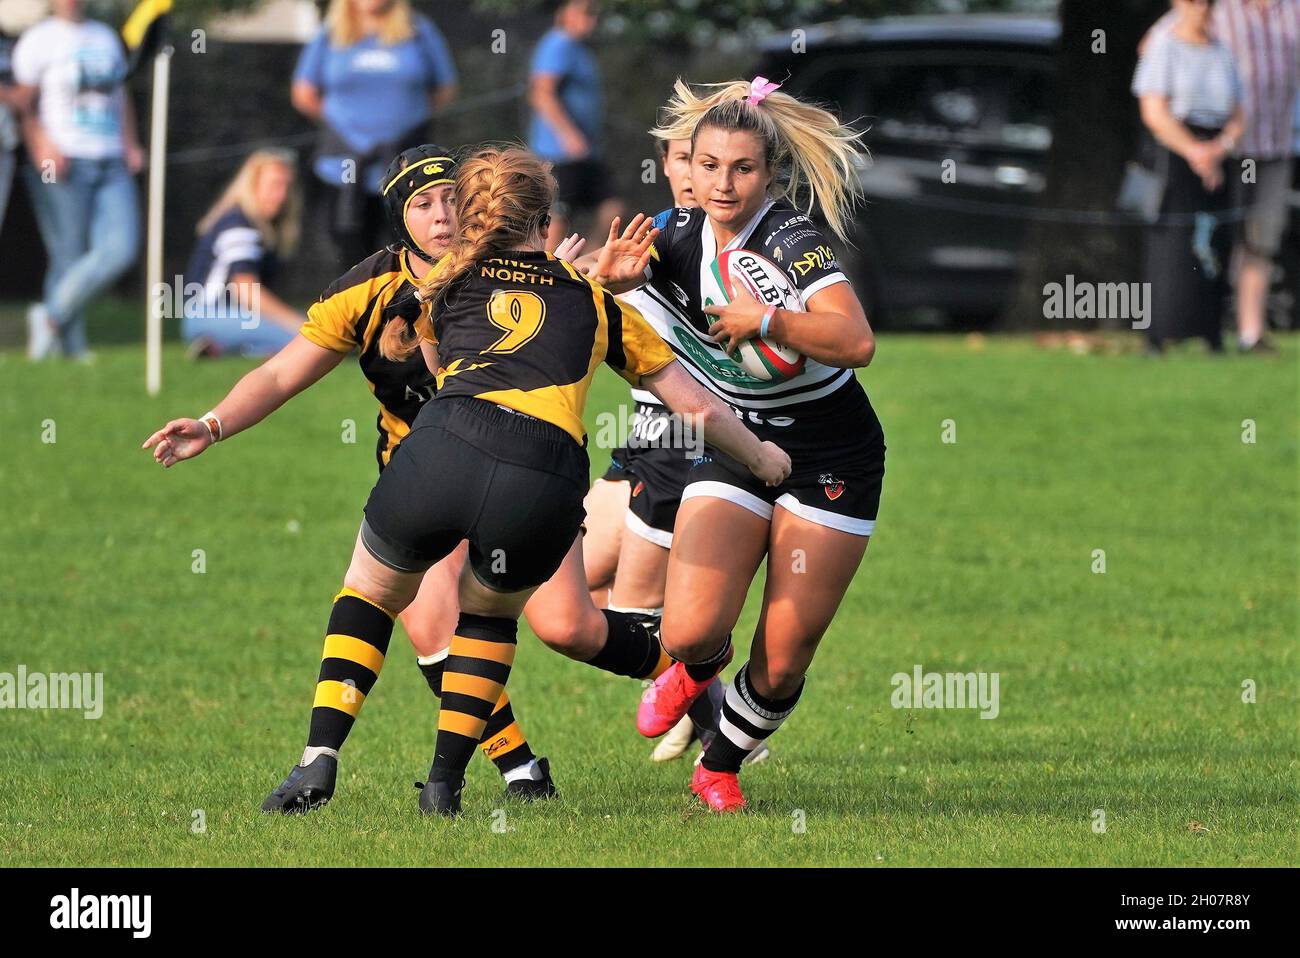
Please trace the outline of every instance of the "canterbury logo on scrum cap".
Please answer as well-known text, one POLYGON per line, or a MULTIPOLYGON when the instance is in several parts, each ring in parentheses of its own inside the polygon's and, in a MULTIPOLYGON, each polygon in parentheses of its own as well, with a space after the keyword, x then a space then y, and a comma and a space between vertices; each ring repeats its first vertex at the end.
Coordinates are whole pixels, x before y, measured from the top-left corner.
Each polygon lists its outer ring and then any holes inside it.
POLYGON ((404 168, 385 185, 381 192, 385 195, 405 176, 423 165, 421 172, 426 175, 435 175, 442 172, 446 168, 444 164, 450 162, 450 157, 442 157, 434 159, 426 157, 404 168))

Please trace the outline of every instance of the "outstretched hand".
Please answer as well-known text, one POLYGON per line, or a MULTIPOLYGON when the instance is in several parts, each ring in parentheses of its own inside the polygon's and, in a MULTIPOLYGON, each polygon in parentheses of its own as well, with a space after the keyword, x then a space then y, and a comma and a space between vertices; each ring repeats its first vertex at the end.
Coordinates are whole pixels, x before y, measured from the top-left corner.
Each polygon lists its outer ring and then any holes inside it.
POLYGON ((556 258, 573 263, 581 253, 586 244, 586 240, 577 233, 572 233, 557 245, 553 253, 556 258))
POLYGON ((202 421, 193 419, 179 419, 170 422, 160 430, 151 435, 142 445, 143 449, 153 449, 154 459, 168 469, 176 463, 197 456, 212 444, 213 438, 208 428, 202 421))
POLYGON ((603 284, 644 280, 644 272, 650 261, 652 244, 660 231, 653 226, 653 219, 639 212, 623 231, 619 232, 620 218, 616 217, 612 220, 606 244, 600 251, 594 272, 596 280, 603 284))

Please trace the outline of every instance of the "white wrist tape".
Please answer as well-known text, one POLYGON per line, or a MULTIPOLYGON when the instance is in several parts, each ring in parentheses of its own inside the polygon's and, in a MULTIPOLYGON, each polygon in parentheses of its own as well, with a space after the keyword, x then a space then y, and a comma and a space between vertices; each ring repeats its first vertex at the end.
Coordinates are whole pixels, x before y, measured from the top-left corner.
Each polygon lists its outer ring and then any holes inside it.
POLYGON ((223 430, 222 424, 219 418, 214 411, 209 411, 203 415, 200 419, 209 431, 213 443, 219 442, 222 438, 223 430))

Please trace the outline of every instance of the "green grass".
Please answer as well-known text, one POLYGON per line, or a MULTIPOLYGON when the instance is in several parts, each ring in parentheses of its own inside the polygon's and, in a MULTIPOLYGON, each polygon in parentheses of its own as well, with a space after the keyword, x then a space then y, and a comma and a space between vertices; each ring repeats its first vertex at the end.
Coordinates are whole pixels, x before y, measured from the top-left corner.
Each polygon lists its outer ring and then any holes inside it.
MULTIPOLYGON (((1038 350, 1029 340, 886 337, 865 380, 888 433, 889 463, 878 535, 814 666, 800 710, 773 741, 774 760, 744 774, 752 812, 722 820, 702 814, 688 798, 689 764, 652 765, 631 720, 640 687, 557 657, 523 630, 511 692, 531 742, 552 760, 562 799, 542 806, 502 805, 498 776, 480 757, 471 765, 464 820, 423 821, 411 782, 424 777, 436 722, 432 700, 401 637, 345 751, 337 801, 307 818, 269 818, 255 809, 301 751, 324 626, 373 477, 373 401, 350 363, 254 431, 165 474, 137 446, 166 419, 207 410, 249 363, 190 364, 168 346, 163 397, 146 398, 139 347, 107 346, 95 366, 28 365, 17 352, 1 353, 0 670, 104 672, 106 707, 98 722, 64 710, 0 712, 0 861, 33 865, 557 864, 1224 865, 1294 864, 1297 856, 1297 340, 1285 340, 1281 358, 1213 360, 1188 351, 1159 362, 1038 350), (919 663, 928 671, 999 672, 1002 712, 991 722, 971 711, 892 709, 890 677, 919 663), (340 441, 342 420, 357 421, 357 444, 340 441), (956 420, 957 443, 940 442, 942 420, 956 420), (1256 420, 1258 442, 1242 443, 1242 420, 1256 420), (1106 550, 1106 574, 1092 574, 1093 549, 1106 550), (42 421, 54 420, 58 442, 42 444, 42 421), (194 549, 205 550, 207 573, 191 572, 194 549), (1256 682, 1258 702, 1242 703, 1244 680, 1256 682), (503 806, 507 831, 494 833, 492 811, 503 806), (206 832, 191 832, 193 810, 204 810, 206 832), (1091 829, 1096 808, 1105 809, 1106 832, 1091 829)), ((600 374, 588 417, 627 398, 619 380, 600 374)), ((752 600, 737 633, 746 636, 755 621, 752 600)))

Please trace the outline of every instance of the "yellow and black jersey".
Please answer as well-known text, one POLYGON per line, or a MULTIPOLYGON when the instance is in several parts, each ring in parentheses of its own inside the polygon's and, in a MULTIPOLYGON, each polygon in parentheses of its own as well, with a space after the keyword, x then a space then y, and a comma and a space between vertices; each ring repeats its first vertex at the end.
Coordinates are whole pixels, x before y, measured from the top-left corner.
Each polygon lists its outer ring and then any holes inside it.
POLYGON ((676 357, 635 308, 623 303, 563 261, 546 253, 520 251, 476 264, 468 274, 452 286, 431 320, 439 359, 438 398, 472 397, 496 403, 560 426, 579 443, 586 443, 582 417, 590 382, 603 361, 635 386, 642 377, 663 369, 676 357))
POLYGON ((302 335, 319 346, 342 353, 359 350, 361 369, 379 403, 377 460, 382 471, 400 440, 406 436, 422 404, 433 396, 434 379, 419 351, 405 361, 396 362, 382 358, 378 350, 379 337, 386 324, 403 313, 418 309, 413 296, 418 281, 410 270, 406 253, 383 249, 362 261, 328 287, 308 312, 308 320, 301 328, 302 335))

